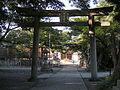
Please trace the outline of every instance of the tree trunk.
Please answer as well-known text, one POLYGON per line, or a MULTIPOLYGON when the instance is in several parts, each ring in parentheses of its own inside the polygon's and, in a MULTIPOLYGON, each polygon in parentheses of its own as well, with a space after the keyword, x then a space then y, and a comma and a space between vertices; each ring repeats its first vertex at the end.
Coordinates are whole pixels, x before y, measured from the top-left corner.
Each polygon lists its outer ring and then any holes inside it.
POLYGON ((98 59, 98 70, 100 70, 101 63, 103 58, 103 52, 99 54, 98 59))
POLYGON ((32 56, 32 60, 31 73, 31 79, 30 77, 29 81, 33 81, 37 79, 37 70, 38 72, 37 65, 38 57, 39 53, 38 55, 39 43, 39 36, 40 32, 39 27, 40 29, 39 24, 39 18, 35 17, 34 31, 33 42, 33 47, 32 56))
POLYGON ((120 79, 120 40, 119 43, 119 50, 117 54, 117 59, 118 61, 115 68, 113 73, 112 80, 116 81, 115 82, 119 79, 120 79))
POLYGON ((111 33, 111 40, 110 38, 111 43, 111 47, 112 57, 114 68, 115 69, 117 63, 116 50, 115 37, 114 33, 111 33))

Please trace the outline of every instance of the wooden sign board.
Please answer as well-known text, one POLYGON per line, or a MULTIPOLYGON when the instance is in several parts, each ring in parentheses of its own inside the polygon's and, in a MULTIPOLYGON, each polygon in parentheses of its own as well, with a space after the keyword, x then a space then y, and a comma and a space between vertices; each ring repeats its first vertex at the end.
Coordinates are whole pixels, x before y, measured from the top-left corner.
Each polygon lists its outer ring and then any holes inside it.
POLYGON ((106 21, 105 22, 101 22, 101 26, 110 26, 110 22, 106 21))

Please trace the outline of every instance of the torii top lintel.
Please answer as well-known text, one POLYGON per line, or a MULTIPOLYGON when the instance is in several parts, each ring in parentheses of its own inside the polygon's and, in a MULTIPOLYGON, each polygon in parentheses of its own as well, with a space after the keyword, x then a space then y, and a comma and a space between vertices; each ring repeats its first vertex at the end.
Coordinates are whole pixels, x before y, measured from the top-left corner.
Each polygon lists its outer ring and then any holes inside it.
POLYGON ((36 10, 31 8, 27 8, 15 7, 18 9, 16 9, 19 14, 23 16, 32 17, 30 16, 34 17, 38 16, 39 17, 59 17, 61 13, 68 13, 70 17, 71 16, 88 16, 92 13, 93 16, 101 16, 108 15, 111 11, 112 13, 113 7, 113 6, 109 7, 105 7, 99 8, 90 9, 76 10, 36 10))

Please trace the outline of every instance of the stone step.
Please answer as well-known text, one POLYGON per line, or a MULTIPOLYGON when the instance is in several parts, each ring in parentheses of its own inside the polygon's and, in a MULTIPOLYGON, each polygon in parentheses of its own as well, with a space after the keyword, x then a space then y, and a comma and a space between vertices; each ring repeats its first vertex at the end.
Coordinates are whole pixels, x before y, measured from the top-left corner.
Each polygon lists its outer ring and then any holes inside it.
POLYGON ((117 80, 117 87, 120 88, 120 80, 117 80))
POLYGON ((118 86, 113 86, 112 90, 120 90, 120 88, 116 87, 118 86))

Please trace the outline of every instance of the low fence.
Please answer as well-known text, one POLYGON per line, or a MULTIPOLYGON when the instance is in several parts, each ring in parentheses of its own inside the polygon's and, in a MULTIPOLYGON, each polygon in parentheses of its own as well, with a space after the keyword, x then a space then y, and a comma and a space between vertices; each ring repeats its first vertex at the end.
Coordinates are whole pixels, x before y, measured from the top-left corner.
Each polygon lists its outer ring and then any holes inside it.
POLYGON ((32 62, 32 58, 30 58, 30 53, 22 53, 18 52, 15 48, 0 48, 0 66, 31 66, 32 62), (27 54, 27 58, 23 56, 26 56, 27 54))
MULTIPOLYGON (((25 48, 25 50, 23 51, 18 51, 16 48, 12 47, 5 48, 4 46, 4 48, 0 47, 0 66, 31 66, 32 64, 32 57, 31 59, 32 56, 31 55, 32 53, 30 49, 29 48, 25 48)), ((42 62, 41 57, 41 48, 39 48, 39 55, 37 63, 39 67, 41 64, 41 60, 42 62)))
MULTIPOLYGON (((8 58, 6 59, 0 59, 0 66, 21 66, 30 67, 32 64, 32 58, 9 58, 11 59, 8 58)), ((40 59, 38 59, 38 63, 37 61, 38 66, 40 66, 40 59)))

